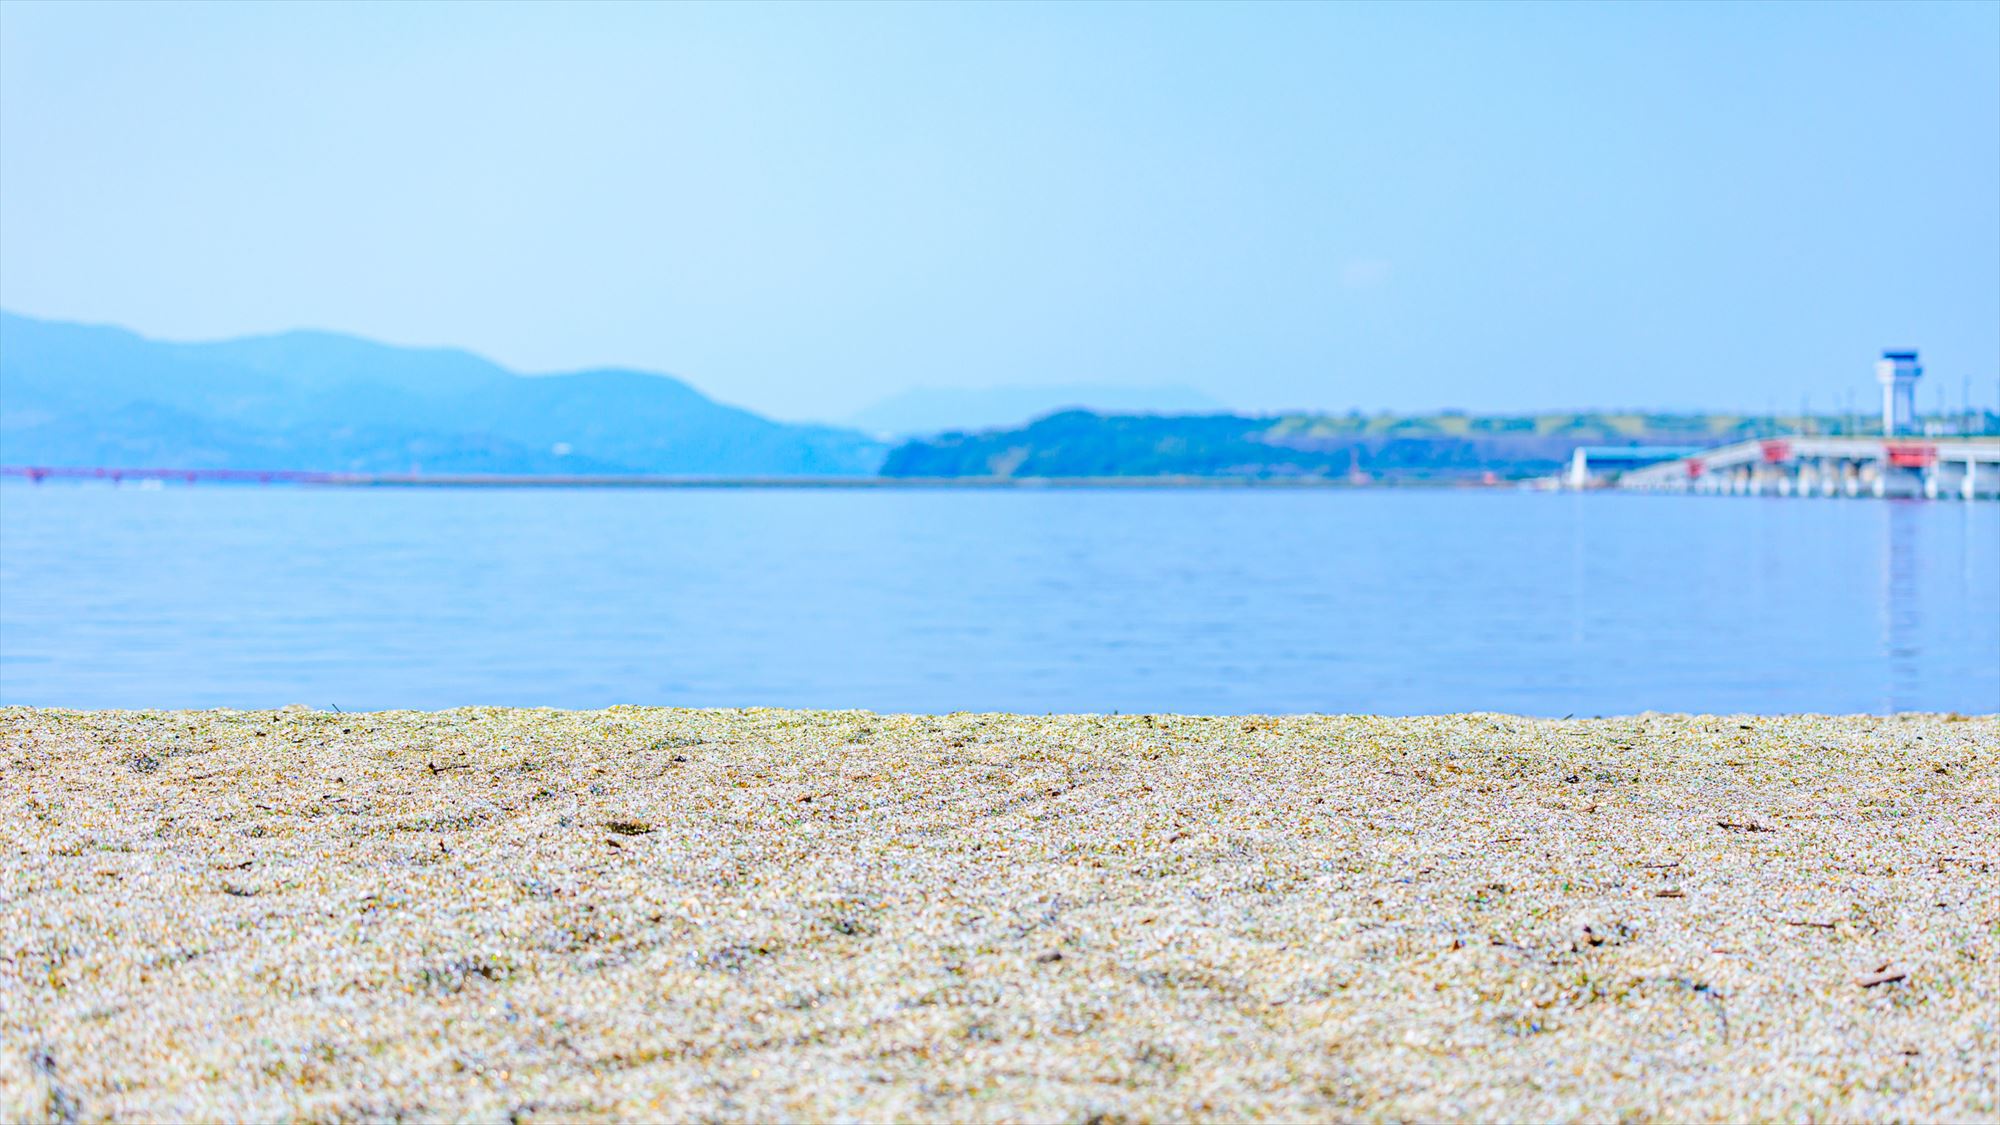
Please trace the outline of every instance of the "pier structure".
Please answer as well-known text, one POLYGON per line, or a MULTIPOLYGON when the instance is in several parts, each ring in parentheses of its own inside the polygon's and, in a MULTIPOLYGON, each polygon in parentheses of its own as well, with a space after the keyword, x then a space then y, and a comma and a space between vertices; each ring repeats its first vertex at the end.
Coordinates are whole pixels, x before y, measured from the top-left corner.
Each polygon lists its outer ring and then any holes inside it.
POLYGON ((1585 450, 1578 450, 1563 483, 1574 488, 1613 486, 1624 489, 1734 495, 1964 499, 2000 499, 2000 438, 1920 436, 1914 387, 1923 373, 1915 349, 1884 349, 1874 371, 1882 392, 1880 437, 1792 435, 1754 439, 1686 453, 1673 459, 1639 463, 1635 457, 1626 471, 1594 477, 1585 450))
POLYGON ((1955 439, 1820 437, 1799 437, 1747 440, 1621 473, 1613 483, 1622 489, 1728 495, 1961 499, 2000 499, 2000 439, 1955 439))

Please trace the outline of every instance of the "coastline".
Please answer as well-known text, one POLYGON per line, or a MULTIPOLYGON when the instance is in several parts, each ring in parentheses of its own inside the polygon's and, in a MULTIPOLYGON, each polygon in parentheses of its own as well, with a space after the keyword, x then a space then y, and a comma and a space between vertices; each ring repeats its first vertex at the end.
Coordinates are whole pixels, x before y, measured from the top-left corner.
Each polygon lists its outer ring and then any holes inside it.
POLYGON ((1993 891, 2000 804, 2000 716, 1639 716, 1611 719, 926 715, 777 711, 101 712, 0 708, 7 785, 0 788, 0 1117, 145 1119, 302 1117, 800 1119, 1982 1118, 2000 1110, 2000 900, 1993 891))
POLYGON ((1365 479, 1311 476, 1209 476, 1187 475, 1038 477, 921 477, 824 475, 740 476, 453 473, 391 473, 159 468, 72 468, 0 465, 0 477, 43 483, 112 483, 156 481, 169 484, 278 485, 365 488, 580 488, 663 489, 931 489, 1123 489, 1156 490, 1200 489, 1517 488, 1534 484, 1534 477, 1483 479, 1464 477, 1365 479))

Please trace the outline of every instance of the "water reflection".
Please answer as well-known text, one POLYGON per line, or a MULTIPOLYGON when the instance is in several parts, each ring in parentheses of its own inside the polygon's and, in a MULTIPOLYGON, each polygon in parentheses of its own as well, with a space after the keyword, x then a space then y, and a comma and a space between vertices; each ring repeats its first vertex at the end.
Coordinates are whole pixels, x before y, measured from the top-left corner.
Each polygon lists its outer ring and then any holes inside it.
POLYGON ((1892 712, 1909 709, 1920 695, 1922 650, 1921 635, 1923 616, 1920 598, 1922 567, 1920 551, 1925 501, 1897 500, 1884 503, 1882 594, 1880 606, 1881 643, 1885 666, 1883 710, 1892 712))

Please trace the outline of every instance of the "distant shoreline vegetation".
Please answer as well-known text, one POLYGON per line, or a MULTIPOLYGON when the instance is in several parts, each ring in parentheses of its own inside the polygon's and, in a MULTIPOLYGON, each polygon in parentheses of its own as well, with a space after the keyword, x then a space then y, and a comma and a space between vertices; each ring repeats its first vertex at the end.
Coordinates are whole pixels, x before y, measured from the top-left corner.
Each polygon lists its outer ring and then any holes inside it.
MULTIPOLYGON (((889 452, 882 470, 884 476, 918 478, 1224 477, 1430 481, 1531 478, 1557 473, 1580 445, 1715 445, 1787 433, 1864 434, 1879 432, 1879 424, 1836 417, 1778 417, 1717 413, 1551 412, 1516 415, 1477 415, 1453 411, 1419 415, 1299 414, 1259 417, 1225 414, 1196 416, 1111 415, 1068 410, 1014 429, 941 435, 907 442, 889 452)), ((1988 411, 1972 420, 1974 429, 2000 430, 2000 416, 1988 411)))
MULTIPOLYGON (((614 369, 524 377, 463 350, 394 347, 350 336, 308 332, 194 344, 152 341, 122 329, 48 321, 0 312, 0 463, 14 468, 141 468, 272 474, 357 474, 388 484, 500 478, 626 482, 710 478, 740 481, 1214 481, 1442 483, 1522 479, 1556 473, 1580 445, 1712 445, 1785 433, 1862 434, 1874 432, 1872 419, 1619 411, 1482 415, 1450 411, 1413 415, 1056 412, 1019 426, 916 437, 896 446, 851 428, 783 423, 713 401, 679 379, 647 372, 614 369)), ((1990 411, 1952 425, 2000 433, 2000 416, 1990 411)))

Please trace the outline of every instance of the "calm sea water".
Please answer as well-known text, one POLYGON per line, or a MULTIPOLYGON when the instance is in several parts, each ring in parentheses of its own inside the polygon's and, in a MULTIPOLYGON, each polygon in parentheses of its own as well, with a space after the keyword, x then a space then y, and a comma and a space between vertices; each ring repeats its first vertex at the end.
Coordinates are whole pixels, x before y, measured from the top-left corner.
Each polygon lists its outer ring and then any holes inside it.
POLYGON ((0 702, 83 707, 447 707, 466 704, 772 706, 925 710, 1438 713, 1482 709, 1560 716, 1675 710, 1722 712, 2000 711, 2000 505, 1468 491, 561 491, 58 487, 0 486, 0 702))

